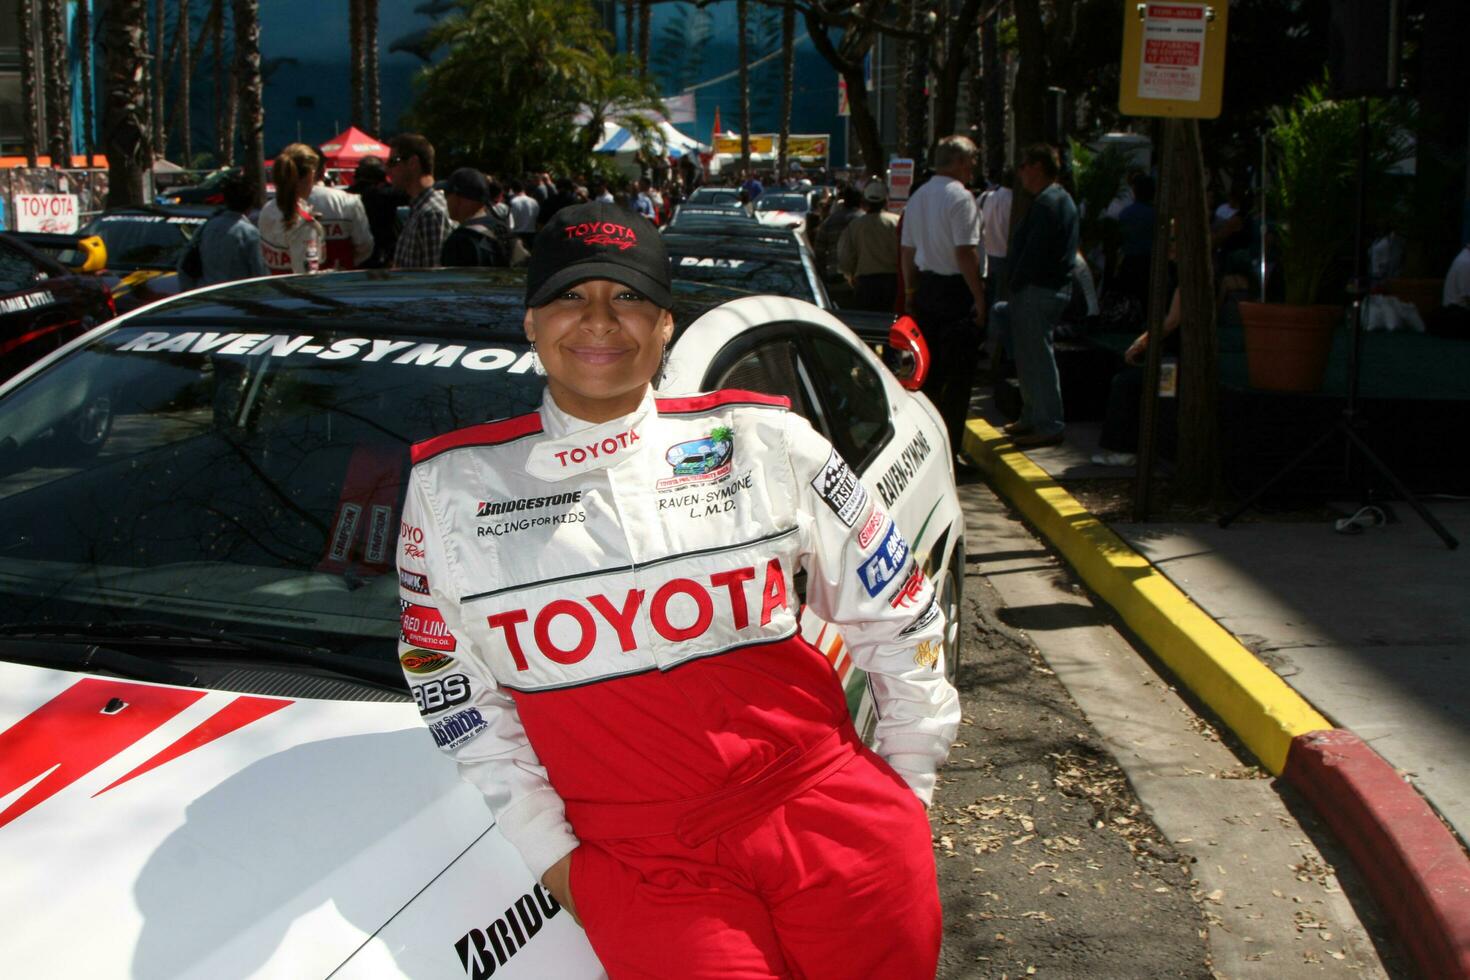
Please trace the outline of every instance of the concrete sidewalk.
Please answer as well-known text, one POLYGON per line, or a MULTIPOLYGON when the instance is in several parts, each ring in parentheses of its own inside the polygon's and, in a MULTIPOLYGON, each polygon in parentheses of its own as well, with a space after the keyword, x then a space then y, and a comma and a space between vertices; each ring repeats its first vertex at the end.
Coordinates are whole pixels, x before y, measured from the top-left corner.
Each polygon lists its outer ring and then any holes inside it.
MULTIPOLYGON (((1470 662, 1470 548, 1450 552, 1407 507, 1398 508, 1400 521, 1350 536, 1335 533, 1331 524, 1238 523, 1223 531, 1214 525, 1104 524, 1085 511, 1051 475, 1078 476, 1077 451, 1060 448, 1026 456, 986 421, 971 421, 964 450, 984 468, 992 485, 1026 516, 1163 663, 1271 770, 1301 790, 1353 856, 1404 946, 1427 977, 1470 977, 1470 859, 1430 805, 1464 838, 1470 833, 1470 775, 1462 764, 1470 749, 1470 709, 1464 702, 1470 662)), ((1470 533, 1470 503, 1437 501, 1431 509, 1461 539, 1470 533)))

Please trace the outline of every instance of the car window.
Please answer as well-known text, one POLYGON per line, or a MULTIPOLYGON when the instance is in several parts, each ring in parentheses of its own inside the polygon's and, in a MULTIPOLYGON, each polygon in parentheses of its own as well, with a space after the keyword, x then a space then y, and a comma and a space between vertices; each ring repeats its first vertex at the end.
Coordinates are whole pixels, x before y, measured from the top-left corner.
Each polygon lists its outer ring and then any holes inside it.
POLYGON ((83 230, 82 234, 102 236, 106 247, 108 267, 116 269, 135 269, 140 268, 173 269, 191 237, 203 224, 205 219, 199 218, 144 214, 113 214, 100 216, 83 230))
POLYGON ((876 370, 855 349, 835 338, 813 332, 807 336, 812 363, 809 375, 824 404, 834 444, 853 467, 861 471, 870 457, 884 444, 890 433, 889 405, 882 381, 876 370))
POLYGON ((816 425, 819 420, 814 417, 809 398, 797 374, 795 345, 789 338, 762 343, 741 357, 716 380, 715 388, 732 388, 788 397, 795 410, 816 425))
POLYGON ((38 268, 35 262, 18 250, 11 247, 7 243, 0 242, 0 293, 12 293, 29 287, 34 281, 38 268))
POLYGON ((320 644, 350 654, 392 659, 396 634, 396 544, 411 444, 459 427, 534 410, 544 386, 523 335, 472 329, 432 334, 412 326, 364 336, 317 320, 307 327, 256 319, 192 326, 143 319, 104 334, 0 398, 0 611, 0 622, 92 622, 136 618, 320 644))

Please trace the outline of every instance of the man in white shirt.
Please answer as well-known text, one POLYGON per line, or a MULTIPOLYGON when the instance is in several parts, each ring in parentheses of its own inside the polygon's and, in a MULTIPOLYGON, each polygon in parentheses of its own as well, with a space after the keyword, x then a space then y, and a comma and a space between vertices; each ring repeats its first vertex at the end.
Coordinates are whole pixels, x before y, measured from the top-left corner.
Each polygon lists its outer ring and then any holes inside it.
POLYGON ((981 215, 982 241, 986 255, 986 276, 985 283, 987 300, 990 306, 1006 298, 1005 283, 1007 254, 1013 193, 1011 187, 1015 176, 1009 167, 999 174, 992 173, 996 186, 982 194, 979 201, 981 215))
POLYGON ((967 184, 971 181, 978 152, 973 142, 960 134, 942 138, 935 152, 935 175, 915 192, 905 207, 900 238, 907 310, 915 319, 929 346, 932 367, 923 387, 945 421, 953 450, 958 453, 970 405, 971 386, 978 361, 986 313, 985 257, 979 250, 981 237, 979 211, 967 184))
POLYGON ((537 232, 537 219, 540 209, 540 204, 536 199, 528 195, 522 182, 512 180, 511 185, 512 196, 509 203, 512 233, 521 241, 528 251, 537 232))

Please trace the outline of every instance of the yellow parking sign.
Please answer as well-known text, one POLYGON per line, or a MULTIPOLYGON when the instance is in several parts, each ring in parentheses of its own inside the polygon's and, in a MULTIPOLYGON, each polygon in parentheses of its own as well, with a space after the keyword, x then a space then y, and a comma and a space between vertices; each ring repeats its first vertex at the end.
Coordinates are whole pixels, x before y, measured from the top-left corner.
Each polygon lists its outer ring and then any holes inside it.
POLYGON ((1228 0, 1215 0, 1209 3, 1174 0, 1167 2, 1133 2, 1124 2, 1124 35, 1119 106, 1124 115, 1211 119, 1220 115, 1228 16, 1228 0))

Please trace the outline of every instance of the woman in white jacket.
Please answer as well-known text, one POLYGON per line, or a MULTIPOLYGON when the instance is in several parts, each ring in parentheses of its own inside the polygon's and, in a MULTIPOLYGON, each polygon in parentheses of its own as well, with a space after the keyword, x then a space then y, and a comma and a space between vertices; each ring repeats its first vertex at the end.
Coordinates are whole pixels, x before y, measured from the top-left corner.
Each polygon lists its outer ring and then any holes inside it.
POLYGON ((318 272, 325 245, 325 231, 310 209, 307 199, 317 174, 320 157, 312 147, 301 143, 287 145, 273 163, 273 177, 276 188, 276 198, 267 202, 260 213, 259 226, 263 259, 271 274, 318 272))

